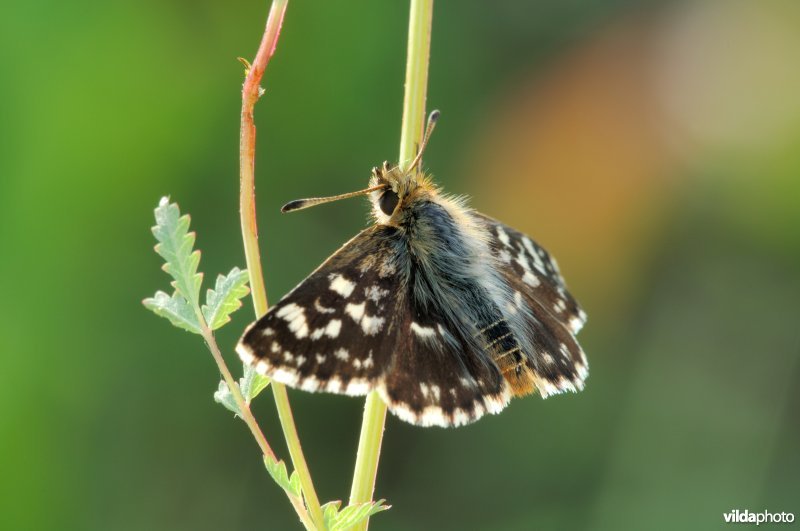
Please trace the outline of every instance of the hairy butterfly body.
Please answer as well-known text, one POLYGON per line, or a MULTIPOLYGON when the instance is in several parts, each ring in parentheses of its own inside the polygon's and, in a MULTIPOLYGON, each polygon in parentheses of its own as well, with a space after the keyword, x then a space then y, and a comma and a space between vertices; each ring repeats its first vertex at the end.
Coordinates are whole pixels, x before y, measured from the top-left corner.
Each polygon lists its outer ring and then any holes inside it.
MULTIPOLYGON (((376 389, 395 416, 417 425, 458 426, 503 409, 512 397, 538 392, 544 397, 560 392, 581 390, 588 375, 588 362, 575 337, 587 317, 568 292, 553 258, 529 237, 467 207, 463 199, 445 196, 417 166, 419 155, 406 171, 387 164, 373 170, 369 189, 345 196, 369 193, 375 224, 353 237, 246 331, 236 348, 243 361, 254 365, 257 371, 287 385, 305 390, 362 395, 376 389)), ((284 211, 312 206, 328 199, 309 199, 286 204, 284 211)), ((429 123, 426 141, 438 115, 434 113, 429 123)))

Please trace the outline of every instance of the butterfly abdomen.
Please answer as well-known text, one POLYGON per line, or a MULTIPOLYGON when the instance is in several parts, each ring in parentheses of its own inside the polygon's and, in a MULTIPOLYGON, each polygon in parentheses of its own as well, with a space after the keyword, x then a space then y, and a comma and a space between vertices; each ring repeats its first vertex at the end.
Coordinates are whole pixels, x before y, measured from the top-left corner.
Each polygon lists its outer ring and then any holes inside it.
MULTIPOLYGON (((515 396, 520 396, 532 393, 535 389, 534 374, 528 366, 529 359, 506 319, 502 317, 481 328, 480 333, 485 342, 485 348, 489 352, 494 363, 498 366, 504 379, 509 383, 515 396)), ((497 315, 501 315, 498 310, 497 315)))

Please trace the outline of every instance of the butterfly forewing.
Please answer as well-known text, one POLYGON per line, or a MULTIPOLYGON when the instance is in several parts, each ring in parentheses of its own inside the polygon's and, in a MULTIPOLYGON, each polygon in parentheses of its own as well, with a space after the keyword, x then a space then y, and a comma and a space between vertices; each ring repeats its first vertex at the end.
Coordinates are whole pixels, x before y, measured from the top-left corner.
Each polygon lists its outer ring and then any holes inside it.
POLYGON ((391 340, 395 333, 393 316, 397 313, 398 277, 392 249, 392 228, 375 226, 363 231, 346 244, 281 300, 265 315, 248 329, 237 347, 237 351, 245 362, 253 363, 258 371, 282 383, 310 391, 324 391, 354 395, 364 395, 372 388, 386 366, 392 353, 391 340))
POLYGON ((586 314, 567 290, 555 259, 542 247, 526 235, 485 215, 477 214, 486 224, 490 239, 490 246, 504 274, 513 279, 517 279, 523 291, 541 303, 547 310, 568 327, 573 334, 577 333, 586 322, 586 314))

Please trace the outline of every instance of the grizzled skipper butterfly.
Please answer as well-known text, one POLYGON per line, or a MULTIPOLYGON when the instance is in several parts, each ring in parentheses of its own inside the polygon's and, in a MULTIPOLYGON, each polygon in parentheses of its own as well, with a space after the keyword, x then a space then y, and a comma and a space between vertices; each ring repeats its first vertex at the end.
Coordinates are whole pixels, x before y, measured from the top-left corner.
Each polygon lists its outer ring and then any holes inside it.
POLYGON ((440 113, 432 112, 417 156, 407 169, 385 163, 373 169, 368 189, 339 196, 292 201, 281 209, 286 212, 358 195, 370 195, 375 224, 356 235, 246 330, 236 349, 242 360, 275 381, 307 391, 319 391, 362 396, 375 389, 395 415, 405 421, 422 426, 457 426, 475 421, 486 413, 499 413, 513 397, 538 392, 542 396, 581 390, 588 375, 587 359, 575 338, 587 316, 568 292, 554 259, 529 237, 466 206, 465 199, 444 195, 419 168, 421 156, 440 113))

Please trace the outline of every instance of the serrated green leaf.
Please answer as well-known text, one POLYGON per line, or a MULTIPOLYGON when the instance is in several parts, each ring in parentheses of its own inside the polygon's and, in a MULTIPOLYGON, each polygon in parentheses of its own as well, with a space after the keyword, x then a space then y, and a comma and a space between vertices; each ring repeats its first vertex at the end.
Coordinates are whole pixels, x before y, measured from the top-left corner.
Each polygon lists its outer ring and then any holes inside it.
POLYGON ((299 477, 296 472, 293 472, 289 478, 284 460, 275 461, 265 456, 264 459, 265 466, 275 482, 290 494, 299 497, 301 496, 301 490, 299 477))
POLYGON ((391 506, 383 505, 386 500, 380 500, 376 502, 367 502, 360 504, 350 505, 339 511, 340 501, 329 502, 322 506, 325 523, 329 531, 342 531, 351 528, 366 518, 383 511, 388 510, 391 506))
POLYGON ((163 197, 155 211, 156 226, 152 227, 152 231, 159 243, 155 247, 156 252, 164 258, 165 264, 162 268, 175 279, 171 285, 193 305, 199 305, 199 293, 203 275, 197 271, 200 259, 200 252, 193 250, 196 234, 189 232, 190 219, 188 215, 181 216, 178 205, 174 203, 170 203, 168 197, 163 197))
POLYGON ((248 402, 248 403, 260 393, 264 389, 269 385, 270 379, 256 372, 254 367, 250 365, 245 365, 243 377, 240 380, 240 387, 243 395, 248 402))
POLYGON ((241 418, 241 415, 239 409, 227 384, 223 379, 219 383, 217 391, 213 395, 215 401, 234 413, 241 418))
MULTIPOLYGON (((270 383, 269 379, 259 374, 250 365, 245 365, 243 377, 239 379, 239 386, 243 396, 248 403, 256 396, 270 383)), ((222 380, 218 383, 218 388, 214 395, 214 400, 219 403, 232 412, 241 417, 240 411, 226 382, 222 380)))
POLYGON ((197 334, 201 334, 201 328, 194 310, 184 298, 176 293, 171 296, 162 291, 157 291, 154 297, 143 300, 144 306, 158 315, 166 318, 175 326, 197 334))
POLYGON ((231 320, 229 315, 242 306, 240 299, 250 293, 247 285, 248 277, 247 271, 234 268, 226 276, 218 275, 214 289, 208 289, 206 297, 206 304, 201 308, 206 321, 211 330, 216 330, 231 320))

